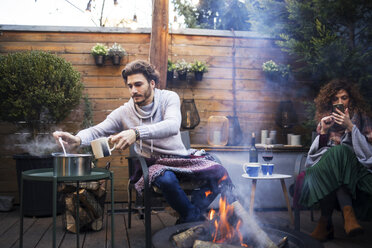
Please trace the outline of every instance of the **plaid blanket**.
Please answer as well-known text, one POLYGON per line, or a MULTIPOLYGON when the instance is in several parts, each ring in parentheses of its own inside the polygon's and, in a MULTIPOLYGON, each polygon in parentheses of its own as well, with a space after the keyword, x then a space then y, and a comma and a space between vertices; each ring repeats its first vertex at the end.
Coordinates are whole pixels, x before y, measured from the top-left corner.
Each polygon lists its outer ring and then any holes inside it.
MULTIPOLYGON (((171 171, 175 173, 177 177, 181 177, 190 179, 201 180, 215 179, 219 180, 224 179, 226 183, 230 184, 231 181, 226 170, 223 166, 212 160, 207 159, 204 157, 197 158, 162 158, 155 160, 149 168, 149 184, 153 183, 156 178, 166 171, 171 171)), ((142 175, 141 177, 135 184, 136 191, 140 193, 144 190, 144 180, 142 175)))

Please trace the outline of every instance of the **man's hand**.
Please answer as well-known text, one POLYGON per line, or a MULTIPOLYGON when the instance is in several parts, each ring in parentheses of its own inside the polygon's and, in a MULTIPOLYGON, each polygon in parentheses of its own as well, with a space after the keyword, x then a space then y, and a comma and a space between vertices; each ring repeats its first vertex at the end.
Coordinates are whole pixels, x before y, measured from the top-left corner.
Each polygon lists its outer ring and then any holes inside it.
POLYGON ((112 143, 116 144, 116 149, 120 149, 123 150, 127 148, 134 143, 135 143, 136 139, 136 135, 134 130, 130 129, 121 132, 115 135, 111 135, 108 140, 112 143))
POLYGON ((351 132, 353 127, 353 123, 351 122, 349 113, 348 109, 349 108, 345 109, 345 113, 344 113, 338 109, 336 109, 337 113, 333 112, 332 115, 334 119, 335 123, 339 124, 341 126, 345 127, 348 132, 351 132))
POLYGON ((64 146, 67 151, 75 151, 80 146, 81 142, 80 138, 71 134, 67 132, 57 131, 56 130, 53 134, 53 136, 59 146, 61 146, 59 139, 60 138, 62 138, 62 142, 64 146))
POLYGON ((320 123, 321 127, 320 130, 320 134, 327 134, 329 129, 329 128, 333 126, 335 122, 333 117, 331 116, 327 116, 322 118, 320 123))

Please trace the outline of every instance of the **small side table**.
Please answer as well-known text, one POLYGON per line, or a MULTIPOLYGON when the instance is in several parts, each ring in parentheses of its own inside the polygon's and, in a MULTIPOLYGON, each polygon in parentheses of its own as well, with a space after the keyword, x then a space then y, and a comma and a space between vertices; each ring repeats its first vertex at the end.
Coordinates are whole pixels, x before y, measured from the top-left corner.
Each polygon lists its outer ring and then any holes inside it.
MULTIPOLYGON (((68 182, 77 182, 77 187, 76 191, 77 193, 77 201, 79 201, 79 183, 83 181, 91 181, 105 179, 109 179, 111 182, 111 247, 114 248, 114 207, 113 172, 100 168, 94 168, 90 175, 80 176, 57 176, 53 175, 53 169, 49 168, 45 169, 40 169, 30 170, 22 172, 20 188, 20 234, 20 238, 19 247, 22 248, 23 246, 23 180, 38 181, 51 181, 53 186, 53 228, 53 248, 56 248, 56 224, 57 202, 57 183, 68 182)), ((79 246, 79 208, 76 208, 76 242, 78 248, 79 246)))
POLYGON ((281 174, 265 175, 267 176, 260 175, 256 177, 251 177, 247 174, 243 173, 242 176, 244 178, 251 179, 252 181, 250 204, 249 212, 252 216, 253 212, 253 211, 255 195, 257 180, 280 180, 285 200, 286 200, 288 212, 292 226, 294 224, 294 220, 290 203, 286 186, 284 179, 288 179, 292 177, 291 175, 281 174))

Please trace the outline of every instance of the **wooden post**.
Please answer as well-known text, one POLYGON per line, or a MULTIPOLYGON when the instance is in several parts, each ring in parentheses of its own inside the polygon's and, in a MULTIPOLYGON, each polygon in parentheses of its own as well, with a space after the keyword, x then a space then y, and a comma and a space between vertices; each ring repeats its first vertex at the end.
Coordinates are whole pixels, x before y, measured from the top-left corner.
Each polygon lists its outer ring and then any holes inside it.
POLYGON ((166 88, 167 67, 168 51, 168 31, 169 9, 169 0, 152 0, 152 27, 150 45, 150 52, 149 57, 150 63, 152 63, 160 73, 160 82, 158 88, 162 89, 166 88))

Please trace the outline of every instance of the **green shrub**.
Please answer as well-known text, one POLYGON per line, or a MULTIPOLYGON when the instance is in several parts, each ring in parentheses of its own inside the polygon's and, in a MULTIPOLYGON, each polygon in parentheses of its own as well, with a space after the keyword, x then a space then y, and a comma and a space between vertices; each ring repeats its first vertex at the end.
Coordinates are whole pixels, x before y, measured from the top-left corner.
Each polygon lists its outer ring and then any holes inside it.
POLYGON ((57 123, 63 120, 79 103, 82 96, 83 85, 80 81, 80 74, 73 69, 72 65, 60 57, 46 52, 38 51, 29 51, 23 52, 11 53, 7 55, 0 55, 0 119, 4 121, 13 122, 25 122, 30 127, 34 138, 41 123, 57 123))

